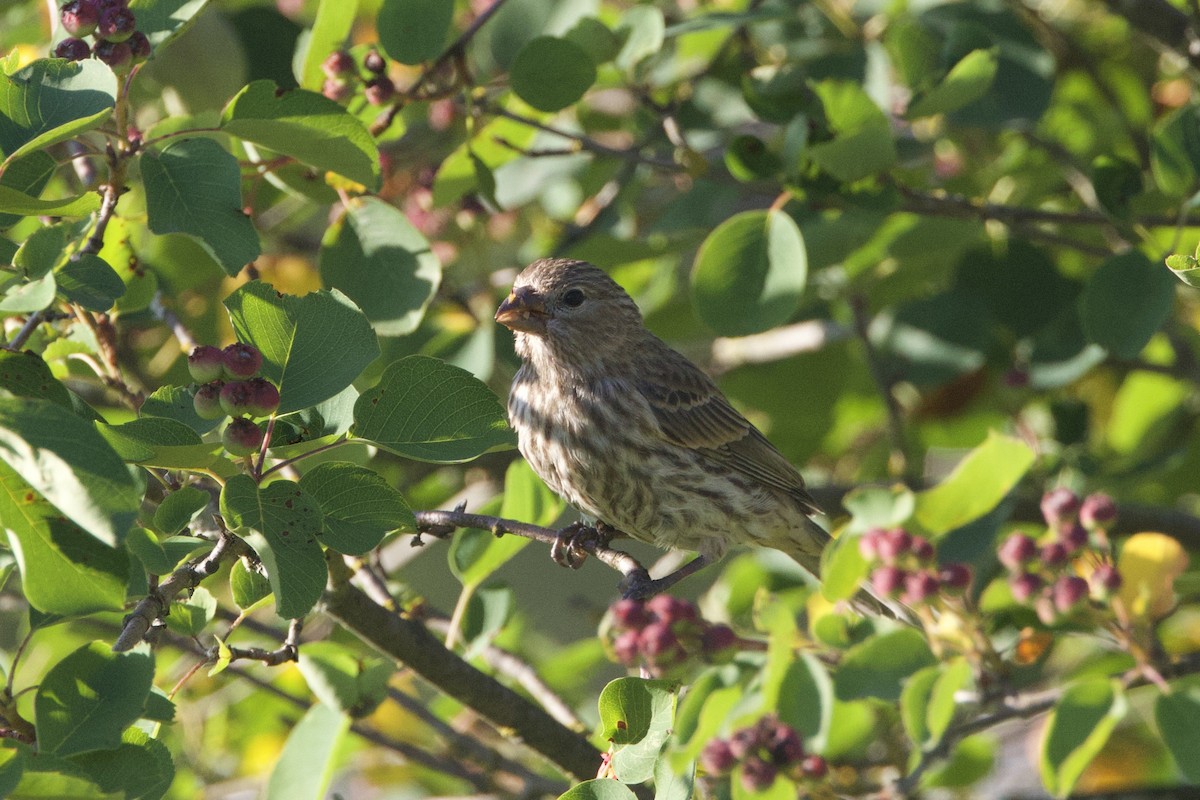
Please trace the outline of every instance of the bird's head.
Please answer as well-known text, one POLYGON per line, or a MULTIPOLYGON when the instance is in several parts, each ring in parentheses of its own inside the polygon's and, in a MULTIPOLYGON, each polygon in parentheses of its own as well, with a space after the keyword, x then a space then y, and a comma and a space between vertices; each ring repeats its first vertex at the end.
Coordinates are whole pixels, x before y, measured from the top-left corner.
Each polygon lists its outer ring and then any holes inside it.
POLYGON ((587 262, 564 259, 541 259, 533 263, 518 275, 511 292, 495 314, 496 321, 516 332, 518 350, 524 358, 543 348, 560 356, 585 360, 602 360, 606 355, 618 353, 624 348, 629 337, 638 335, 643 329, 641 315, 636 305, 626 292, 603 271, 587 262))

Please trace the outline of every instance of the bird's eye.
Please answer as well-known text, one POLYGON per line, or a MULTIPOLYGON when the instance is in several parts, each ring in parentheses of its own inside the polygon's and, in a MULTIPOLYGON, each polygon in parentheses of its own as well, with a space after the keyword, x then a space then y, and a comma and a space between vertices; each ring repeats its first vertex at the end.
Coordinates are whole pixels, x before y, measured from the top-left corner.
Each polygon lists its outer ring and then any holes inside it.
POLYGON ((571 308, 577 308, 584 302, 585 296, 582 290, 576 288, 568 291, 564 294, 562 300, 565 305, 571 308))

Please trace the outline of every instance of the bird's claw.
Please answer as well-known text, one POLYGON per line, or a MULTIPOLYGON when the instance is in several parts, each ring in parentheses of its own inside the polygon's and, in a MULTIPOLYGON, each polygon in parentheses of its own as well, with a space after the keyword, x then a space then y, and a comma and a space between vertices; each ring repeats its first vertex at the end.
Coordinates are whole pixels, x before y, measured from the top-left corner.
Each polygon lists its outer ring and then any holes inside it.
POLYGON ((573 569, 579 569, 587 558, 588 553, 584 545, 601 541, 602 535, 593 527, 580 522, 575 522, 561 529, 551 547, 550 555, 553 561, 561 566, 573 569))

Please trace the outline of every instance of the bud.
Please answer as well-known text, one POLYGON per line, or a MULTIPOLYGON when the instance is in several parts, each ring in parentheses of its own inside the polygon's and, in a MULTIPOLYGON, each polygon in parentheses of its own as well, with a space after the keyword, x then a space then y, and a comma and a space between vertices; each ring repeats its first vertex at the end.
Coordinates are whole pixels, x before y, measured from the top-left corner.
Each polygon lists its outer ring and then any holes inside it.
POLYGON ((704 747, 699 757, 699 763, 704 772, 710 775, 719 776, 727 774, 731 771, 737 760, 728 741, 721 739, 713 739, 704 747))
POLYGON ((650 618, 642 601, 629 599, 623 599, 611 605, 611 610, 614 620, 618 626, 627 629, 640 630, 650 623, 650 618))
POLYGON ((912 553, 919 562, 924 563, 932 562, 936 554, 933 545, 925 538, 921 536, 913 536, 910 549, 912 553))
POLYGON ((828 772, 828 765, 826 761, 823 757, 814 754, 809 756, 804 759, 801 765, 801 769, 804 775, 809 779, 818 780, 824 777, 828 772))
POLYGON ((1060 487, 1044 494, 1041 503, 1041 511, 1048 525, 1052 528, 1058 529, 1073 523, 1079 510, 1079 500, 1076 494, 1066 487, 1060 487))
POLYGON ((619 634, 612 642, 613 654, 620 663, 626 666, 632 666, 637 662, 639 655, 639 635, 637 630, 626 630, 619 634))
POLYGON ((259 451, 263 441, 263 434, 257 425, 248 419, 239 418, 232 420, 226 427, 222 437, 222 441, 226 450, 233 455, 238 456, 250 455, 259 451))
POLYGON ((134 13, 129 8, 117 6, 105 9, 100 12, 96 32, 97 37, 109 42, 123 42, 130 38, 136 29, 136 21, 134 13))
POLYGON ((876 546, 880 559, 890 564, 908 553, 912 544, 912 536, 899 527, 881 532, 876 546))
POLYGON ((1109 495, 1101 493, 1096 493, 1088 496, 1082 503, 1079 514, 1082 525, 1088 530, 1106 530, 1111 527, 1117 516, 1117 508, 1115 503, 1109 495))
POLYGON ((973 578, 972 570, 968 565, 960 563, 951 563, 943 566, 938 576, 944 591, 948 594, 958 595, 964 593, 969 587, 973 578))
POLYGON ((907 574, 904 570, 894 566, 885 565, 877 568, 871 573, 871 582, 872 588, 876 595, 885 598, 897 598, 904 587, 907 574))
POLYGON ((189 372, 192 378, 198 383, 208 383, 220 379, 223 374, 224 361, 222 351, 215 347, 207 345, 201 345, 196 347, 188 357, 187 362, 189 372))
POLYGON ((699 617, 697 609, 694 604, 670 595, 659 594, 646 603, 646 610, 655 618, 669 625, 682 620, 691 621, 696 621, 699 617))
POLYGON ((774 783, 777 772, 776 766, 755 755, 751 755, 744 760, 742 766, 742 783, 744 788, 750 792, 766 790, 774 783))
POLYGON ((55 49, 54 54, 56 58, 63 58, 73 61, 81 61, 87 59, 91 54, 91 49, 87 43, 81 39, 77 38, 66 38, 59 42, 55 49))
POLYGON ((147 36, 140 31, 135 31, 130 37, 127 42, 131 50, 132 59, 134 64, 139 64, 145 62, 150 56, 152 52, 152 46, 147 36))
POLYGON ((919 605, 927 602, 939 592, 940 583, 936 575, 925 570, 910 573, 905 579, 902 601, 910 605, 919 605))
POLYGON ((321 68, 327 78, 334 79, 354 74, 355 64, 353 57, 346 50, 337 50, 329 54, 321 64, 321 68))
POLYGON ((252 377, 260 370, 262 363, 262 355, 254 346, 238 342, 227 347, 223 350, 223 365, 226 376, 233 379, 243 379, 252 377))
POLYGON ((339 103, 347 100, 354 95, 354 86, 349 82, 344 80, 332 78, 328 78, 323 82, 322 89, 322 94, 329 99, 339 103))
POLYGON ((1038 553, 1037 545, 1032 538, 1022 533, 1014 533, 1003 542, 998 552, 998 557, 1001 563, 1011 571, 1018 571, 1026 564, 1034 559, 1038 553))
POLYGON ((207 420, 214 420, 225 416, 225 412, 221 406, 219 398, 223 383, 219 380, 199 386, 195 391, 193 403, 196 414, 201 418, 207 420))
POLYGON ((1053 599, 1055 608, 1061 612, 1066 613, 1074 608, 1088 596, 1089 588, 1087 581, 1078 576, 1071 575, 1060 577, 1053 586, 1053 599))
POLYGON ((1070 551, 1067 545, 1059 541, 1055 541, 1047 544, 1042 547, 1040 553, 1040 559, 1045 566, 1049 568, 1059 568, 1065 565, 1069 561, 1070 555, 1070 551))
POLYGON ((1040 577, 1031 573, 1022 573, 1010 577, 1009 582, 1011 591, 1014 598, 1017 602, 1024 603, 1026 602, 1041 589, 1044 583, 1040 577))
POLYGON ((1119 590, 1123 582, 1122 577, 1113 564, 1103 563, 1094 569, 1090 577, 1090 594, 1095 600, 1103 601, 1108 599, 1119 590))
POLYGON ((366 84, 364 95, 368 103, 375 105, 383 105, 390 101, 395 95, 395 87, 393 82, 385 76, 380 75, 370 80, 366 84))
POLYGON ((72 36, 81 37, 92 34, 96 29, 100 14, 100 10, 95 0, 71 0, 60 9, 60 17, 64 30, 72 36))
POLYGON ((729 626, 722 624, 715 624, 707 627, 701 636, 701 648, 704 658, 712 663, 729 663, 737 653, 737 636, 729 626))
POLYGON ((375 50, 371 50, 364 56, 363 63, 363 67, 368 71, 377 75, 381 75, 385 71, 387 66, 386 61, 380 53, 375 50))
POLYGON ((128 68, 132 62, 132 52, 128 44, 124 42, 100 41, 95 44, 92 54, 99 60, 106 64, 116 72, 120 72, 128 68))

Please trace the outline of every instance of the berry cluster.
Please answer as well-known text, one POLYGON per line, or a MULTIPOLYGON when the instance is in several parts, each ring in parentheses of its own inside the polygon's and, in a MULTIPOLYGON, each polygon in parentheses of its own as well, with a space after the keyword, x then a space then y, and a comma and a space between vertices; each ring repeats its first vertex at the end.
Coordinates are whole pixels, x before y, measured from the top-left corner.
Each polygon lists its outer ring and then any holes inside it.
POLYGON ((236 456, 244 456, 259 451, 263 440, 262 430, 249 418, 268 417, 278 409, 280 397, 277 387, 269 381, 257 375, 262 365, 262 354, 250 344, 236 343, 222 349, 206 345, 197 346, 188 358, 189 373, 199 385, 194 394, 194 409, 202 419, 212 420, 227 416, 232 417, 223 434, 223 443, 227 451, 236 456))
POLYGON ((998 559, 1009 572, 1008 583, 1014 599, 1023 604, 1032 604, 1041 620, 1048 625, 1078 609, 1089 597, 1098 602, 1106 601, 1121 586, 1122 578, 1107 556, 1108 546, 1107 532, 1116 518, 1116 505, 1108 495, 1092 494, 1082 501, 1070 489, 1058 488, 1044 494, 1041 503, 1041 510, 1048 527, 1047 533, 1038 540, 1022 532, 1014 532, 1002 542, 998 551, 998 559), (1076 573, 1073 564, 1090 546, 1102 559, 1093 567, 1087 580, 1076 573))
POLYGON ((646 602, 628 599, 619 601, 611 607, 612 628, 611 649, 617 661, 630 667, 643 663, 649 673, 657 677, 678 675, 695 655, 709 663, 725 663, 736 654, 737 636, 727 625, 710 623, 702 618, 694 604, 668 595, 659 595, 646 602))
POLYGON ((362 60, 361 69, 351 54, 344 50, 333 51, 322 63, 322 69, 326 77, 321 92, 327 97, 338 102, 344 102, 354 94, 357 82, 361 80, 364 87, 364 96, 371 105, 383 105, 390 101, 395 94, 395 85, 387 75, 387 60, 376 50, 372 49, 366 53, 362 60))
POLYGON ((717 777, 729 774, 737 764, 741 763, 741 781, 747 791, 760 791, 770 787, 781 772, 795 780, 817 781, 828 773, 828 765, 823 757, 813 754, 806 754, 802 741, 796 730, 772 716, 762 717, 755 725, 736 730, 729 739, 714 739, 707 744, 701 753, 699 763, 708 775, 717 777))
POLYGON ((151 43, 144 33, 137 30, 134 12, 128 6, 128 0, 70 0, 60 8, 60 17, 64 29, 70 36, 62 40, 55 48, 55 56, 73 61, 80 61, 92 56, 108 65, 115 71, 122 71, 145 61, 151 55, 151 43), (90 36, 95 40, 91 46, 84 38, 90 36))
POLYGON ((962 595, 970 585, 973 576, 969 565, 954 563, 938 566, 935 549, 931 542, 922 536, 910 534, 902 528, 882 529, 875 528, 866 532, 859 539, 860 552, 874 568, 870 578, 872 588, 877 595, 883 598, 899 599, 908 606, 917 607, 933 603, 942 592, 948 595, 962 595))

